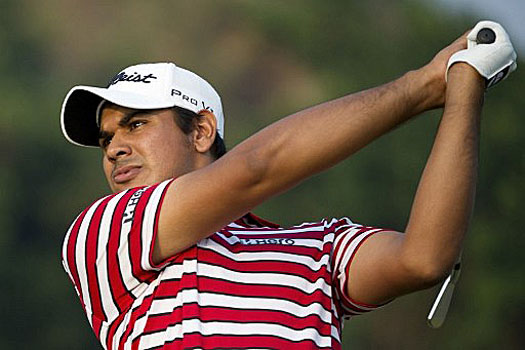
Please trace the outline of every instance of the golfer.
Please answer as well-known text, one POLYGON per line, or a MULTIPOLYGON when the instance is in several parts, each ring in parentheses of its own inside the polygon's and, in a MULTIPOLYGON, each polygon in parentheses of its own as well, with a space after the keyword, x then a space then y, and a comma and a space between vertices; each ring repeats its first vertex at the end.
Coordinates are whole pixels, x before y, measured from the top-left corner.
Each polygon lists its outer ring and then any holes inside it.
MULTIPOLYGON (((494 22, 483 22, 438 53, 428 64, 382 86, 339 98, 293 114, 263 129, 226 153, 224 143, 225 123, 219 94, 205 79, 172 63, 148 63, 131 66, 119 72, 106 87, 76 86, 68 93, 62 106, 61 123, 64 136, 75 145, 101 148, 104 174, 113 193, 93 202, 75 218, 65 238, 62 255, 65 269, 71 279, 93 331, 104 349, 340 349, 343 320, 375 309, 397 297, 435 285, 447 276, 459 255, 472 210, 475 194, 481 109, 486 88, 495 85, 515 69, 516 56, 505 30, 494 22), (392 129, 420 113, 443 107, 441 122, 415 196, 408 223, 403 233, 359 224, 347 218, 329 218, 283 228, 257 217, 249 211, 268 199, 295 186, 308 177, 334 166, 392 129), (494 43, 476 42, 477 33, 488 27, 496 34, 494 43)), ((369 198, 377 202, 389 198, 369 198)), ((248 109, 243 118, 251 118, 248 109)))

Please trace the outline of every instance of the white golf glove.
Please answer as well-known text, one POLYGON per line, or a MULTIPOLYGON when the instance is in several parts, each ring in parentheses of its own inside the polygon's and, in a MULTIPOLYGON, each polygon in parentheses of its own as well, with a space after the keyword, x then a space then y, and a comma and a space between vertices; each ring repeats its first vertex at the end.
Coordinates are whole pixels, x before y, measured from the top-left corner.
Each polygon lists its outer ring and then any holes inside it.
POLYGON ((467 49, 459 51, 452 55, 448 62, 447 71, 455 63, 460 62, 464 62, 470 65, 478 71, 480 75, 486 79, 486 87, 488 88, 498 83, 504 79, 517 68, 517 56, 509 37, 505 30, 500 24, 490 21, 480 21, 467 36, 467 49), (491 29, 495 35, 495 40, 490 43, 482 43, 477 40, 478 34, 484 28, 491 29))

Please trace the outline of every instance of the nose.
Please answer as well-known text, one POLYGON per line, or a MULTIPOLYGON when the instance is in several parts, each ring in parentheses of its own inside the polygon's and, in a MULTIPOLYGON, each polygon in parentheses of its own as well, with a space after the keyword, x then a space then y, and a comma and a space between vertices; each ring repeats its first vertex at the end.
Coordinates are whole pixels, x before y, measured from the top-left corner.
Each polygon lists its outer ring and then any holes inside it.
POLYGON ((118 131, 113 136, 106 150, 106 155, 111 162, 114 162, 118 160, 127 156, 131 155, 132 151, 131 145, 126 140, 118 131))

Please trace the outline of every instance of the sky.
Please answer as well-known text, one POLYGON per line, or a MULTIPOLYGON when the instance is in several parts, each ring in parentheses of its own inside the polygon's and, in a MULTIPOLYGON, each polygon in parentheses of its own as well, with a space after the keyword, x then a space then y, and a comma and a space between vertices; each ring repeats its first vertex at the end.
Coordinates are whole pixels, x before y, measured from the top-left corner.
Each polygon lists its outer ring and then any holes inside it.
POLYGON ((500 23, 505 27, 511 38, 520 58, 525 58, 525 0, 423 0, 434 3, 448 12, 452 14, 464 15, 464 14, 481 19, 493 20, 500 23))

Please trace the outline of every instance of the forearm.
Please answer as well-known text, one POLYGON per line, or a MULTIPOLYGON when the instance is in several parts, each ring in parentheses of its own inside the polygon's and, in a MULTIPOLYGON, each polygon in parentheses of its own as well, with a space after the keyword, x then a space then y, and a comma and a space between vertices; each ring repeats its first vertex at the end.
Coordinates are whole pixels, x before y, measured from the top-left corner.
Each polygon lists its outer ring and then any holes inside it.
POLYGON ((450 70, 444 112, 432 150, 423 173, 414 201, 406 231, 404 247, 405 252, 404 256, 412 266, 418 266, 426 270, 425 274, 436 277, 447 272, 459 255, 463 239, 468 227, 473 206, 477 176, 480 117, 483 100, 484 86, 483 80, 471 67, 464 64, 457 64, 450 70))
POLYGON ((290 116, 268 127, 239 145, 232 153, 238 151, 253 155, 250 161, 259 175, 261 186, 269 193, 285 190, 305 178, 330 167, 354 153, 374 140, 413 116, 433 107, 437 104, 435 100, 437 79, 430 79, 428 71, 424 68, 417 71, 413 71, 388 84, 321 104, 290 116))

